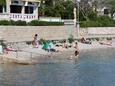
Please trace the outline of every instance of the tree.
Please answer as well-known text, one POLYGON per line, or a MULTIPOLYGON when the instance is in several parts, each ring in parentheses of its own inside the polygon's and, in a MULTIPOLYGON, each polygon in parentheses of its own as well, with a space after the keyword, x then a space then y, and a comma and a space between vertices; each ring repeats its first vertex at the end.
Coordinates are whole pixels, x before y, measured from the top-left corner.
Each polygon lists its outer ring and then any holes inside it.
POLYGON ((64 6, 62 4, 58 3, 54 6, 54 16, 57 17, 62 17, 64 13, 64 6))
POLYGON ((74 3, 70 0, 66 0, 63 4, 64 8, 64 13, 62 17, 64 19, 73 19, 74 17, 73 11, 74 7, 74 3))
POLYGON ((73 9, 74 5, 72 1, 70 0, 44 0, 45 2, 45 4, 43 4, 43 0, 41 2, 41 7, 40 5, 39 12, 41 13, 38 13, 43 15, 43 12, 45 16, 59 17, 61 17, 63 19, 72 19, 73 17, 73 9))
POLYGON ((40 6, 39 9, 39 16, 44 16, 45 11, 45 7, 44 0, 41 0, 40 6))
POLYGON ((96 11, 97 7, 96 9, 97 5, 97 3, 93 3, 96 1, 88 0, 81 0, 80 5, 80 19, 81 21, 88 20, 94 20, 92 19, 96 18, 97 14, 96 11))
POLYGON ((1 6, 5 6, 6 4, 6 0, 0 0, 0 4, 1 6))
POLYGON ((112 14, 112 17, 115 12, 115 0, 108 0, 108 4, 111 10, 111 16, 112 14))

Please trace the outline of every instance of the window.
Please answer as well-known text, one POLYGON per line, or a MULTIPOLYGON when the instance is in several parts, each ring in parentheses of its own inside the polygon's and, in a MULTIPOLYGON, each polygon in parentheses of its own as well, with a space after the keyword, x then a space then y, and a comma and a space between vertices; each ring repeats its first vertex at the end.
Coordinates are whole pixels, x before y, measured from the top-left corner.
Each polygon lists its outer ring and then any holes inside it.
POLYGON ((12 5, 9 7, 11 8, 10 13, 21 13, 22 9, 22 6, 12 5))
POLYGON ((109 14, 109 10, 108 9, 104 9, 104 14, 109 14))
POLYGON ((0 13, 3 13, 3 6, 0 6, 0 13))
POLYGON ((6 12, 6 6, 0 6, 0 13, 2 13, 6 12))
POLYGON ((25 14, 33 14, 33 7, 29 6, 25 6, 25 14))

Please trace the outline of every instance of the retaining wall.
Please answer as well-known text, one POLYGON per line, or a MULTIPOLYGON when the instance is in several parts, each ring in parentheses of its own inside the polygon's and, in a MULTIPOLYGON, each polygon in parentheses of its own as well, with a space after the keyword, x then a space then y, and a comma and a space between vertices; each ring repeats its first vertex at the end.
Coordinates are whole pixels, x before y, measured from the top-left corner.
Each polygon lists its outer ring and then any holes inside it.
MULTIPOLYGON (((68 25, 70 26, 0 26, 0 39, 7 40, 5 41, 12 42, 28 41, 32 41, 35 34, 39 34, 39 37, 47 40, 49 39, 50 40, 54 40, 67 39, 70 35, 71 34, 75 37, 73 38, 77 38, 77 28, 76 28, 72 25, 68 25)), ((115 27, 93 27, 91 28, 81 28, 79 32, 79 34, 80 32, 79 37, 83 35, 86 37, 93 37, 106 36, 104 35, 109 36, 114 36, 115 38, 115 27)))
POLYGON ((25 41, 29 41, 33 40, 33 38, 35 34, 39 34, 39 37, 45 39, 49 39, 51 40, 54 39, 52 40, 57 39, 55 40, 62 39, 67 39, 70 35, 71 34, 75 37, 77 37, 77 32, 76 28, 73 27, 75 26, 0 26, 0 38, 5 40, 9 42, 16 42, 25 41))

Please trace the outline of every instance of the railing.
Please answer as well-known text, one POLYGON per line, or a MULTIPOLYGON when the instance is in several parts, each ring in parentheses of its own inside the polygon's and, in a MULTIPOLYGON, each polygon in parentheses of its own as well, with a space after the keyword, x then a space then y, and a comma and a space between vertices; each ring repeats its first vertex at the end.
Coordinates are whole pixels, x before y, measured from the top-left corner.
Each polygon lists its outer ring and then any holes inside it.
POLYGON ((10 13, 9 17, 11 20, 15 20, 15 21, 19 20, 28 21, 28 22, 32 20, 37 20, 38 18, 38 16, 34 14, 20 14, 14 13, 10 13))
POLYGON ((34 14, 15 14, 17 13, 13 14, 15 13, 10 13, 9 18, 16 21, 19 20, 28 21, 29 23, 29 21, 38 19, 38 17, 34 14))
POLYGON ((0 13, 0 20, 16 20, 14 21, 20 20, 27 21, 28 22, 32 20, 37 20, 38 18, 38 16, 34 14, 25 14, 11 13, 10 14, 4 13, 0 13))

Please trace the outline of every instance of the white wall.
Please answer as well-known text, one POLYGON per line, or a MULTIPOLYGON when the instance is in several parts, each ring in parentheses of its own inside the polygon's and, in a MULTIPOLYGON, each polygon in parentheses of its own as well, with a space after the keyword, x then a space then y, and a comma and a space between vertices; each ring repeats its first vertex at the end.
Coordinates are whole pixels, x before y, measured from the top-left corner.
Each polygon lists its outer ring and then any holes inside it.
POLYGON ((9 14, 6 14, 0 13, 0 20, 9 20, 9 14))

